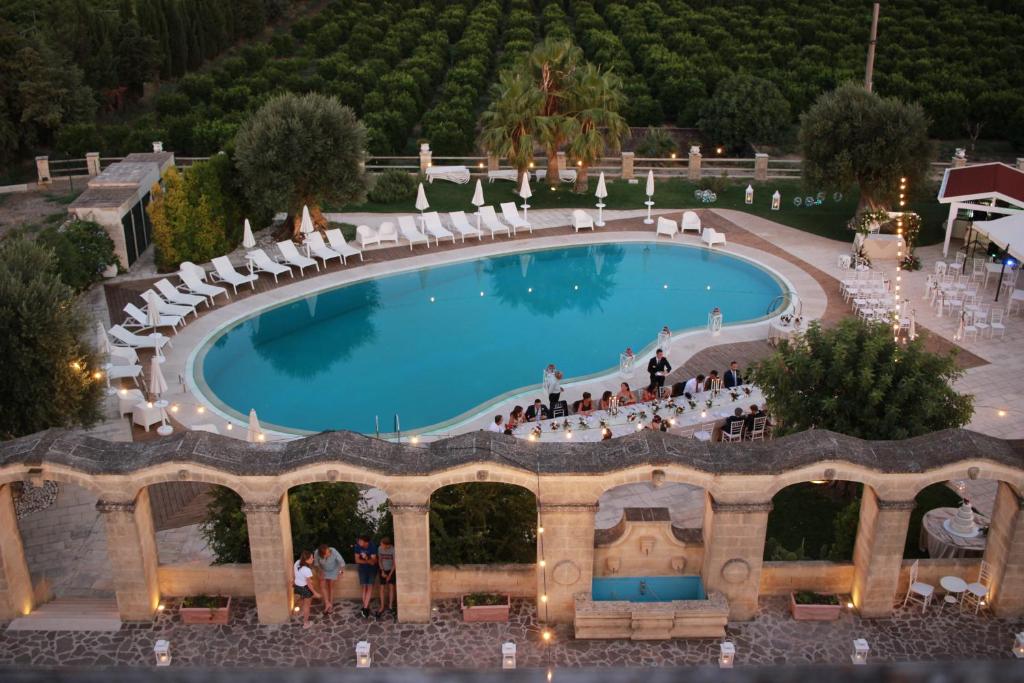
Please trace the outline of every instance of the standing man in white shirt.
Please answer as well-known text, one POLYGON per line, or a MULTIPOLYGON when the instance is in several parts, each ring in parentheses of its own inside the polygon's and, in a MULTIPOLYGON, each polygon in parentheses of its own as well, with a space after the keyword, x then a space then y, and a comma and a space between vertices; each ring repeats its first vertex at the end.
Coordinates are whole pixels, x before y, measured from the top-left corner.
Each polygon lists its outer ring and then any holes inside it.
POLYGON ((555 406, 558 404, 560 395, 562 388, 560 382, 563 376, 554 364, 549 364, 544 372, 543 379, 543 389, 548 396, 549 400, 549 410, 553 411, 555 406))

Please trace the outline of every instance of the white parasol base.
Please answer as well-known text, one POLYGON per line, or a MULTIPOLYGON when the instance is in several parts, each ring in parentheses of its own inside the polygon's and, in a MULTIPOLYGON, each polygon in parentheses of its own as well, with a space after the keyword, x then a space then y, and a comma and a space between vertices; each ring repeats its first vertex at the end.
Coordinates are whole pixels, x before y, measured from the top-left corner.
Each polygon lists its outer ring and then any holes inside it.
POLYGON ((642 222, 645 224, 650 225, 654 223, 654 221, 651 215, 652 207, 654 206, 654 202, 650 200, 643 203, 647 206, 648 212, 647 218, 642 222))
POLYGON ((168 423, 157 428, 157 433, 161 436, 170 436, 173 432, 173 428, 168 423))
POLYGON ((602 227, 606 224, 603 220, 603 209, 606 205, 603 203, 598 203, 595 205, 598 210, 598 217, 595 222, 595 226, 602 227))

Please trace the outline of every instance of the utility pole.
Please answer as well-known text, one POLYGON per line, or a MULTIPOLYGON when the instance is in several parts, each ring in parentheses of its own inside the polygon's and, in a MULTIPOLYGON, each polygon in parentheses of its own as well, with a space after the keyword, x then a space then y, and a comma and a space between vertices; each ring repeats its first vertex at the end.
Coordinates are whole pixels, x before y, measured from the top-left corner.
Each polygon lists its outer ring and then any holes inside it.
POLYGON ((873 71, 876 45, 877 41, 877 31, 880 7, 880 3, 876 1, 873 5, 872 20, 867 57, 865 80, 865 87, 868 93, 872 92, 873 84, 873 71))

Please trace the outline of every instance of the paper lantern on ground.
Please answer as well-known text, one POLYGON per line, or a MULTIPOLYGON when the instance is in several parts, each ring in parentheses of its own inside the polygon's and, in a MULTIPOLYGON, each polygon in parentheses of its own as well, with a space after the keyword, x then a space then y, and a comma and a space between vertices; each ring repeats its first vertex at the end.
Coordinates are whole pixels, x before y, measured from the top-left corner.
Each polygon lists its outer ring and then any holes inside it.
POLYGON ((735 645, 730 641, 723 641, 720 645, 720 649, 719 664, 720 668, 733 668, 735 656, 735 645))
POLYGON ((163 667, 169 666, 171 662, 170 645, 169 641, 161 639, 157 641, 154 647, 154 652, 156 660, 156 666, 163 667))
POLYGON ((356 668, 370 668, 371 663, 370 646, 369 641, 358 641, 355 648, 356 658, 356 668))
POLYGON ((754 195, 754 191, 751 184, 750 186, 749 183, 745 191, 745 204, 750 205, 753 203, 754 195))
POLYGON ((502 669, 516 669, 516 656, 517 648, 514 642, 508 641, 501 645, 502 661, 502 669))
POLYGON ((869 651, 869 643, 864 639, 855 639, 853 642, 853 652, 851 656, 851 660, 854 665, 866 665, 869 651))
POLYGON ((777 189, 772 196, 771 210, 776 211, 780 210, 781 206, 781 194, 777 189))

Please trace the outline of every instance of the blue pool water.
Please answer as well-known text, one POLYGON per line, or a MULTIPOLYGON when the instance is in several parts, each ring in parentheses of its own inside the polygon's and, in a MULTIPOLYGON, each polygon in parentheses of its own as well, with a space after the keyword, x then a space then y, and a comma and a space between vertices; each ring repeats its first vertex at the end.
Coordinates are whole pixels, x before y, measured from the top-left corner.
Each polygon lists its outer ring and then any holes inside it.
MULTIPOLYGON (((344 286, 272 308, 221 331, 198 353, 195 376, 201 389, 221 408, 244 415, 253 407, 267 426, 296 431, 345 429, 372 434, 379 415, 381 432, 392 432, 396 413, 403 431, 427 427, 455 418, 505 393, 541 384, 543 367, 555 362, 568 379, 606 371, 617 366, 619 353, 629 345, 636 351, 651 344, 664 324, 674 331, 706 326, 708 312, 718 305, 727 324, 763 317, 782 291, 781 283, 767 271, 742 259, 700 248, 649 243, 580 246, 486 258, 388 276, 344 286)), ((607 388, 617 389, 618 381, 610 377, 607 388)))
POLYGON ((665 602, 676 600, 702 600, 706 597, 700 576, 662 576, 660 577, 596 577, 592 579, 592 599, 596 601, 665 602))

